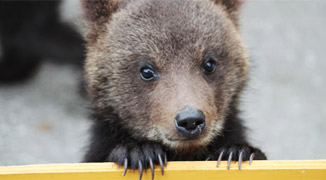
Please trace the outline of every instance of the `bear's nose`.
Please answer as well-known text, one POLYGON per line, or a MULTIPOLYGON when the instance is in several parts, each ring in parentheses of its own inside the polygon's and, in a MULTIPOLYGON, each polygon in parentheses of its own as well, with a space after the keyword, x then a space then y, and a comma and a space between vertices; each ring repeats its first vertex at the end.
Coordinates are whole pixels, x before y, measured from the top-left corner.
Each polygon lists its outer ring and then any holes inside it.
POLYGON ((205 122, 205 116, 203 112, 197 109, 192 108, 188 106, 187 106, 179 113, 178 113, 174 121, 175 123, 176 128, 185 135, 185 136, 189 138, 193 138, 199 136, 204 128, 206 123, 205 122))

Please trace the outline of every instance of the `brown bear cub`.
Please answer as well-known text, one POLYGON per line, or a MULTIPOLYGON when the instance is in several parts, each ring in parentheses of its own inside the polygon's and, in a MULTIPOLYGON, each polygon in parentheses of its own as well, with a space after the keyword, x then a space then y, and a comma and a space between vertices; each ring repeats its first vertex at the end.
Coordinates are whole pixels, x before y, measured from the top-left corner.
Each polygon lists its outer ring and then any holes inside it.
POLYGON ((85 66, 85 77, 87 85, 87 90, 93 106, 95 119, 92 131, 92 140, 85 158, 86 162, 114 162, 132 169, 139 169, 141 179, 143 169, 151 168, 153 175, 153 165, 160 164, 162 170, 167 161, 184 160, 218 160, 239 161, 240 167, 242 161, 255 159, 259 160, 266 159, 265 154, 247 142, 241 120, 238 116, 239 97, 248 80, 249 61, 238 29, 237 15, 241 2, 237 0, 114 0, 101 1, 82 0, 85 18, 87 22, 87 58, 85 66))

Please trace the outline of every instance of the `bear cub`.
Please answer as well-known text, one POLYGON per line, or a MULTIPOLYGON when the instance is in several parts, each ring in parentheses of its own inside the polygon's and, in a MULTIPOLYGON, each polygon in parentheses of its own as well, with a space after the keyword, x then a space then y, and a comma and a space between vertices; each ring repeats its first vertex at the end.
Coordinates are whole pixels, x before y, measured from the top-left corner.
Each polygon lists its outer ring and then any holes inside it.
POLYGON ((263 160, 267 158, 261 150, 250 145, 246 139, 245 130, 238 115, 239 98, 247 82, 250 63, 240 36, 237 16, 242 0, 102 0, 98 1, 82 0, 82 4, 87 26, 86 40, 87 56, 85 66, 85 78, 87 86, 87 91, 94 110, 94 124, 92 130, 92 138, 85 158, 85 162, 114 162, 125 167, 125 175, 127 168, 138 169, 141 177, 144 169, 150 168, 154 178, 154 164, 161 165, 162 174, 167 161, 187 160, 218 160, 238 161, 241 169, 241 162, 247 160, 263 160))

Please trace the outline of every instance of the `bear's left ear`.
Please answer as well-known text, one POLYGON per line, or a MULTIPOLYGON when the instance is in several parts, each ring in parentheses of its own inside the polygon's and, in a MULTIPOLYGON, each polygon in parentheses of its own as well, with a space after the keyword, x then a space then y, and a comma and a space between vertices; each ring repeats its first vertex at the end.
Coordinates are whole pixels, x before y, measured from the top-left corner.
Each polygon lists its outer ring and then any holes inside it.
POLYGON ((119 5, 122 0, 80 0, 82 6, 83 12, 84 17, 86 21, 87 29, 86 37, 88 42, 93 42, 97 39, 99 34, 103 32, 105 32, 105 24, 110 22, 109 21, 111 16, 115 11, 117 11, 119 5))
POLYGON ((239 10, 241 6, 245 0, 211 0, 213 1, 217 4, 222 5, 225 9, 229 15, 230 19, 233 21, 236 26, 238 26, 238 16, 239 10))

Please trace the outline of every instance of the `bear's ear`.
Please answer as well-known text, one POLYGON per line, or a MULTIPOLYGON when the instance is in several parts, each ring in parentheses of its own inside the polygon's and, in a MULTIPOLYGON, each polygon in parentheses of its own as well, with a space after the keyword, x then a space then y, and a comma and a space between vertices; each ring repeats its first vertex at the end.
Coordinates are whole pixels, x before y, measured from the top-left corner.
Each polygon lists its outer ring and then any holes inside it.
POLYGON ((86 21, 87 30, 86 37, 89 43, 91 41, 96 41, 98 35, 105 31, 105 24, 109 22, 111 15, 117 10, 121 0, 80 0, 82 5, 84 18, 86 21))
POLYGON ((215 3, 223 6, 229 15, 230 19, 233 21, 236 26, 238 26, 238 16, 239 10, 241 6, 245 0, 213 0, 215 3))

